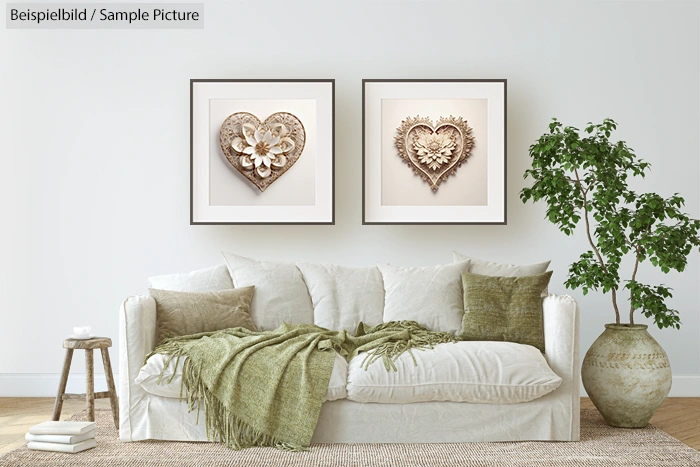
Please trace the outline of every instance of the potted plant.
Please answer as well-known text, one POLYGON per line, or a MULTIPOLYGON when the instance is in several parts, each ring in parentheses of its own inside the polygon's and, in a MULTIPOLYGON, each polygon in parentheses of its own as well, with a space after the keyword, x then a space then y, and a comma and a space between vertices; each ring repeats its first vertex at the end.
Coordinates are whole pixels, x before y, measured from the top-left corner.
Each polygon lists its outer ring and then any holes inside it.
POLYGON ((647 333, 647 325, 634 322, 636 310, 653 321, 660 328, 680 328, 679 312, 666 306, 666 299, 672 297, 671 288, 664 285, 648 285, 639 281, 637 275, 640 264, 649 263, 667 274, 670 270, 683 271, 687 264, 687 256, 699 245, 700 220, 692 219, 681 210, 685 200, 677 194, 665 198, 655 193, 636 193, 628 187, 628 177, 643 177, 651 165, 637 157, 624 141, 613 142, 609 138, 618 125, 608 118, 598 125, 588 124, 583 133, 573 127, 565 127, 554 118, 547 132, 528 149, 533 165, 523 176, 535 180, 531 187, 522 189, 519 196, 523 202, 544 200, 547 204, 546 217, 567 235, 571 235, 582 220, 590 249, 581 254, 578 260, 570 265, 565 287, 573 289, 581 287, 584 295, 593 290, 610 294, 616 323, 605 325, 605 330, 588 351, 582 364, 582 381, 588 394, 609 425, 625 427, 644 427, 668 394, 671 386, 671 371, 667 355, 657 342, 647 333), (618 274, 623 260, 630 258, 633 265, 631 277, 623 281, 618 274), (629 309, 629 323, 621 323, 623 293, 629 309))

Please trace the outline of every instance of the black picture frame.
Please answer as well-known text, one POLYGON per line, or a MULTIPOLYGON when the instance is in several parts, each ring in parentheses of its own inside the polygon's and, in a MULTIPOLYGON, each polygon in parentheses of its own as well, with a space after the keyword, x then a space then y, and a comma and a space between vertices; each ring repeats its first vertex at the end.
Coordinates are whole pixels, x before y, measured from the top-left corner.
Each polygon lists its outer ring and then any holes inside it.
MULTIPOLYGON (((507 79, 362 79, 362 225, 507 225, 507 79), (498 128, 487 127, 488 150, 495 141, 493 153, 486 153, 487 168, 498 171, 498 178, 489 178, 487 182, 487 200, 494 203, 486 217, 478 213, 486 209, 474 208, 455 209, 453 218, 442 214, 450 209, 432 209, 436 215, 431 214, 430 206, 383 206, 378 199, 377 191, 385 188, 377 186, 378 172, 377 158, 394 157, 377 151, 377 147, 387 147, 388 138, 396 139, 396 135, 377 127, 381 123, 381 107, 376 100, 384 100, 383 94, 388 99, 443 99, 481 99, 488 95, 487 110, 503 116, 497 118, 498 128), (477 213, 477 217, 465 218, 471 211, 477 213), (454 90, 454 97, 444 97, 450 95, 450 89, 454 90), (379 143, 375 140, 379 132, 379 143), (497 192, 494 186, 499 184, 497 192)), ((405 178, 414 176, 411 172, 412 167, 406 163, 403 167, 405 171, 396 170, 396 176, 405 178)), ((426 198, 436 195, 426 183, 426 198)), ((394 148, 396 160, 389 161, 395 166, 402 160, 394 148)), ((470 158, 463 166, 456 169, 456 173, 469 168, 470 158)), ((446 178, 446 185, 455 184, 455 180, 446 178)), ((407 111, 406 117, 416 115, 407 111)), ((433 119, 437 120, 438 115, 433 115, 433 119)), ((379 198, 383 199, 383 191, 379 198)))
MULTIPOLYGON (((335 225, 335 79, 190 79, 190 225, 335 225), (283 93, 287 99, 312 99, 315 92, 319 95, 322 102, 318 106, 324 115, 316 115, 318 127, 324 129, 323 133, 318 131, 315 157, 324 158, 323 165, 324 173, 316 173, 316 189, 321 186, 323 193, 319 198, 322 205, 318 206, 318 213, 310 212, 307 206, 273 206, 253 207, 223 206, 230 209, 217 209, 221 206, 208 206, 203 202, 201 194, 205 188, 198 185, 205 182, 205 175, 200 166, 208 164, 201 159, 211 157, 211 151, 220 151, 220 148, 213 148, 204 139, 211 139, 212 126, 222 122, 205 122, 202 99, 249 99, 255 95, 261 100, 280 98, 283 93), (246 218, 245 212, 270 211, 270 216, 262 218, 246 218), (198 90, 203 84, 208 91, 220 87, 220 91, 209 91, 213 96, 198 95, 198 90), (264 97, 264 90, 261 90, 260 84, 270 84, 271 97, 264 97), (301 218, 293 220, 295 210, 300 213, 301 218), (241 93, 229 92, 229 89, 240 89, 241 93), (301 84, 319 85, 317 89, 313 86, 297 86, 301 84), (286 84, 290 88, 287 95, 283 89, 286 84), (277 209, 280 218, 275 218, 275 208, 277 209), (208 151, 202 151, 203 147, 208 147, 208 151), (325 177, 319 184, 319 177, 325 177)), ((238 175, 233 168, 229 167, 231 174, 231 183, 239 183, 243 190, 251 191, 249 181, 238 175)), ((274 183, 280 183, 287 176, 286 172, 274 183)), ((234 112, 248 111, 245 108, 230 110, 234 112)), ((268 192, 259 193, 262 199, 268 192)), ((295 168, 291 166, 289 173, 295 168)))

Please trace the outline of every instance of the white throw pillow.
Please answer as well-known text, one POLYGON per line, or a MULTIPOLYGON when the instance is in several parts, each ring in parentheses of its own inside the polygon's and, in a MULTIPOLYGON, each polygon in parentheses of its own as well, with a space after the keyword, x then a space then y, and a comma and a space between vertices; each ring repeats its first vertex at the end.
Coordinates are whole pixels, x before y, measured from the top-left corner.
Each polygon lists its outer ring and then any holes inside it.
POLYGON ((339 330, 344 329, 353 335, 360 321, 373 326, 382 323, 384 306, 384 287, 381 273, 377 267, 354 268, 335 265, 297 263, 312 299, 314 311, 314 324, 332 330, 339 330))
POLYGON ((460 330, 464 310, 461 273, 469 267, 469 261, 428 267, 401 267, 385 264, 377 264, 383 277, 385 292, 385 300, 383 322, 406 320, 413 320, 433 331, 456 332, 460 330))
POLYGON ((371 364, 366 370, 361 366, 366 354, 361 353, 350 361, 348 371, 347 399, 364 403, 405 403, 443 401, 500 404, 520 403, 534 400, 560 387, 562 379, 551 370, 541 352, 532 346, 506 342, 464 341, 463 342, 439 344, 432 349, 412 351, 417 363, 407 351, 394 361, 398 371, 387 371, 380 359, 371 364))
POLYGON ((261 261, 225 252, 223 254, 235 287, 256 286, 250 309, 250 315, 257 328, 262 331, 275 329, 283 323, 294 324, 313 324, 314 315, 312 302, 300 271, 294 263, 261 261))
POLYGON ((225 264, 221 264, 213 267, 197 270, 184 274, 175 274, 155 276, 148 279, 149 283, 149 288, 164 290, 184 292, 216 292, 235 288, 233 282, 225 264))
POLYGON ((454 263, 466 260, 470 261, 468 272, 481 275, 507 277, 518 277, 538 275, 546 272, 552 260, 541 263, 522 265, 505 264, 481 260, 463 255, 457 252, 453 252, 453 259, 454 263))
MULTIPOLYGON (((460 261, 469 260, 470 264, 468 271, 472 273, 489 276, 512 277, 519 277, 539 275, 546 272, 552 260, 539 263, 524 265, 517 265, 491 262, 469 257, 461 254, 457 252, 453 252, 453 260, 455 263, 460 261)), ((541 295, 543 297, 548 296, 548 289, 546 286, 541 295)))
MULTIPOLYGON (((161 375, 166 358, 162 353, 151 356, 139 372, 134 382, 141 385, 144 390, 155 395, 168 398, 179 398, 182 382, 182 369, 187 356, 180 359, 176 369, 175 364, 177 358, 172 359, 161 375), (160 384, 157 382, 160 377, 160 384)), ((324 401, 329 401, 346 398, 347 372, 348 364, 345 358, 341 356, 336 351, 334 364, 324 401)), ((181 395, 185 397, 185 392, 181 395)))

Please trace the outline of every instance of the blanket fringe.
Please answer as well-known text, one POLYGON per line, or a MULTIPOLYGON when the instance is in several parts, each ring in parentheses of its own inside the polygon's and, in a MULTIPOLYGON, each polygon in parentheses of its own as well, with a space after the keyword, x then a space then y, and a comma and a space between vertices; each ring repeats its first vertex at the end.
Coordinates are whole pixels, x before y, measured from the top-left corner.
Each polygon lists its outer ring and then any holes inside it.
POLYGON ((386 329, 402 329, 408 332, 408 338, 406 339, 385 342, 366 352, 360 368, 367 370, 370 365, 380 358, 382 359, 384 366, 387 371, 399 371, 394 363, 405 351, 410 354, 414 364, 417 366, 417 361, 413 353, 413 349, 421 350, 428 349, 433 349, 435 345, 442 343, 448 343, 455 342, 455 338, 450 333, 444 332, 431 332, 424 328, 414 321, 405 320, 405 321, 383 323, 366 330, 367 335, 368 334, 386 329))
MULTIPOLYGON (((310 451, 308 447, 282 441, 256 430, 236 416, 210 392, 202 380, 200 369, 195 367, 191 359, 186 359, 183 366, 180 399, 183 400, 183 391, 186 396, 189 412, 197 410, 196 424, 198 423, 203 402, 206 421, 206 432, 208 440, 224 444, 231 449, 238 450, 250 447, 273 447, 280 450, 294 452, 310 451)), ((169 346, 167 342, 158 348, 158 352, 167 355, 164 367, 166 369, 174 357, 176 360, 176 368, 183 353, 183 348, 174 342, 169 346)), ((168 382, 172 380, 171 376, 168 382)))

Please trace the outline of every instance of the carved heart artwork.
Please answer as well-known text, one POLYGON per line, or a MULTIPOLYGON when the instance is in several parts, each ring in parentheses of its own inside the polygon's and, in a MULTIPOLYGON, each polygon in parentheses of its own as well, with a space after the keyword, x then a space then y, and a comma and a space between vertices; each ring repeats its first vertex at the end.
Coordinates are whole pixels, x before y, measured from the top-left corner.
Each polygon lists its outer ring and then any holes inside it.
POLYGON ((297 162, 303 151, 305 143, 305 130, 303 124, 295 115, 285 112, 278 112, 268 116, 263 123, 253 114, 246 112, 237 112, 226 118, 220 129, 220 146, 228 162, 262 192, 278 179, 297 162))
POLYGON ((429 184, 433 192, 437 191, 440 183, 444 181, 451 175, 455 175, 457 170, 468 158, 474 145, 474 138, 471 134, 472 129, 462 117, 441 117, 434 126, 429 117, 407 117, 397 129, 398 134, 395 138, 395 145, 402 160, 418 175, 429 184))

